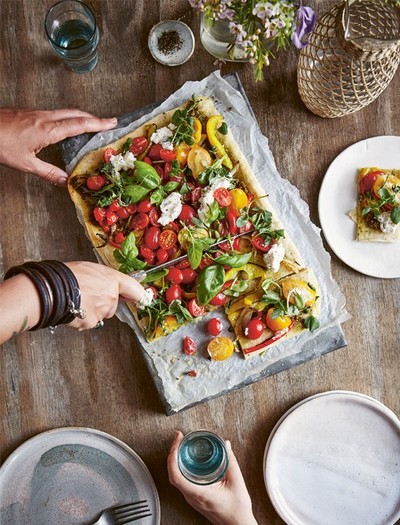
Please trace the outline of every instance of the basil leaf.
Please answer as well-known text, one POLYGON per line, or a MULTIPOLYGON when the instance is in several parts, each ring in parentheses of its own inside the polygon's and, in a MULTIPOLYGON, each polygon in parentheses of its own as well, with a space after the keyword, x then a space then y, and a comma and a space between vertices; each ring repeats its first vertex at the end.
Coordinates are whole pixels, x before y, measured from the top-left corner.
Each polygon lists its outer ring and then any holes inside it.
POLYGON ((160 205, 163 200, 165 197, 166 196, 162 188, 161 187, 152 192, 152 193, 150 197, 150 203, 153 204, 160 205))
POLYGON ((155 189, 160 186, 161 180, 156 170, 151 166, 145 162, 141 161, 135 161, 135 165, 134 180, 151 190, 151 189, 155 189))
POLYGON ((122 155, 123 155, 128 152, 132 143, 132 138, 128 138, 122 147, 122 155))
POLYGON ((199 265, 201 261, 203 253, 203 248, 201 243, 194 241, 188 247, 187 254, 188 252, 188 257, 190 264, 193 269, 196 269, 199 265))
POLYGON ((224 265, 228 265, 234 268, 238 268, 243 266, 248 263, 252 256, 251 251, 250 253, 240 254, 231 254, 233 255, 226 254, 219 256, 214 262, 224 265))
POLYGON ((390 216, 391 219, 394 224, 398 224, 400 221, 400 207, 396 207, 392 209, 390 216))
POLYGON ((226 123, 224 121, 218 129, 218 132, 222 134, 222 135, 226 135, 228 132, 228 127, 226 123))
POLYGON ((241 280, 236 282, 222 293, 229 296, 237 297, 242 293, 246 291, 249 285, 248 281, 241 280))
POLYGON ((313 316, 308 316, 304 321, 304 327, 310 330, 310 332, 313 332, 320 327, 320 323, 318 319, 313 316))
POLYGON ((163 189, 168 193, 172 192, 179 187, 180 183, 175 181, 171 181, 164 185, 163 189))
POLYGON ((166 268, 162 268, 164 269, 157 270, 147 273, 146 277, 140 282, 144 283, 150 283, 158 280, 167 275, 169 270, 166 268))
POLYGON ((138 254, 138 250, 136 244, 136 240, 135 235, 131 232, 124 240, 121 245, 121 249, 122 255, 126 258, 133 258, 137 256, 138 254))
POLYGON ((151 190, 148 188, 141 186, 133 184, 130 184, 124 188, 123 193, 124 200, 128 199, 129 203, 136 203, 144 199, 144 198, 151 190))
POLYGON ((204 268, 200 273, 197 279, 197 297, 199 305, 206 305, 216 295, 220 292, 223 286, 225 278, 225 274, 224 270, 222 266, 218 264, 214 264, 204 268))
POLYGON ((208 204, 208 208, 206 212, 205 221, 206 223, 210 224, 217 220, 219 216, 220 207, 216 201, 213 201, 209 206, 208 204))
POLYGON ((244 215, 241 215, 236 221, 236 225, 237 227, 241 227, 246 226, 248 222, 248 218, 244 215))

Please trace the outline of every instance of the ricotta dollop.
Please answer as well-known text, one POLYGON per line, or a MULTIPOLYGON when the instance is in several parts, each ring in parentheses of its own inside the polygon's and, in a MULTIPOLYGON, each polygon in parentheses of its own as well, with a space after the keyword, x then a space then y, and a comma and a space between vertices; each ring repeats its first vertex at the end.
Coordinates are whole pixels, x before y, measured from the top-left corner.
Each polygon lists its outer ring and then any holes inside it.
POLYGON ((179 192, 173 192, 161 202, 160 209, 162 214, 158 220, 158 223, 164 226, 170 223, 180 216, 182 208, 181 196, 179 192))
POLYGON ((171 141, 174 134, 176 127, 174 124, 170 123, 169 125, 158 129, 152 134, 150 138, 151 142, 157 144, 161 144, 163 149, 173 150, 173 145, 171 141))
POLYGON ((380 228, 383 233, 394 233, 398 226, 398 224, 393 223, 390 216, 390 212, 382 212, 377 218, 377 219, 380 224, 380 228))
POLYGON ((268 252, 263 255, 263 258, 266 265, 266 268, 272 270, 273 272, 277 272, 284 257, 285 253, 285 249, 283 244, 275 243, 268 252))

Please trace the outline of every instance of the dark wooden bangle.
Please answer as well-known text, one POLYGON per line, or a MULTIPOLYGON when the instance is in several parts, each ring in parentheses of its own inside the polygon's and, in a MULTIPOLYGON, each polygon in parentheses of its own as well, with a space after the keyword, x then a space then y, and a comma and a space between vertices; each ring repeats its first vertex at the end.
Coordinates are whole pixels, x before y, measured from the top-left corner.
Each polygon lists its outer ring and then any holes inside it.
POLYGON ((26 263, 24 264, 10 268, 6 273, 4 279, 7 279, 21 273, 29 277, 34 284, 39 294, 41 306, 41 311, 39 320, 37 324, 29 329, 30 331, 34 331, 44 327, 46 324, 51 314, 53 307, 53 298, 51 288, 44 276, 39 272, 32 268, 29 268, 26 263))
POLYGON ((66 292, 62 280, 57 272, 43 262, 30 262, 29 267, 37 270, 46 278, 52 290, 53 296, 53 308, 46 323, 43 328, 54 326, 60 324, 68 306, 66 292))
POLYGON ((74 274, 70 269, 70 268, 60 261, 52 260, 46 260, 41 263, 52 268, 56 271, 63 283, 67 300, 67 305, 63 317, 60 319, 58 324, 67 324, 73 321, 76 315, 71 310, 79 310, 81 301, 79 284, 74 274))

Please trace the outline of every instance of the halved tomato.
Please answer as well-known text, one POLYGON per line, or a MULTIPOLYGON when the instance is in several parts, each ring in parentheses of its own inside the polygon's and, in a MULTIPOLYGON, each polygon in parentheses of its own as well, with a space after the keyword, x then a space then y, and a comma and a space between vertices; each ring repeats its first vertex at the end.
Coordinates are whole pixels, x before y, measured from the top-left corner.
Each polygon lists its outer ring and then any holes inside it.
POLYGON ((177 242, 177 236, 174 231, 168 229, 163 231, 162 231, 159 238, 159 243, 160 247, 166 250, 168 250, 175 246, 177 242))
POLYGON ((231 205, 233 199, 231 193, 226 188, 222 187, 218 188, 214 191, 214 197, 220 207, 227 207, 231 205))
POLYGON ((118 155, 118 153, 115 149, 111 148, 106 148, 104 152, 103 153, 103 159, 105 163, 109 163, 111 159, 112 156, 114 156, 118 155))
POLYGON ((271 242, 267 242, 262 236, 258 235, 257 235, 253 237, 252 236, 251 242, 254 247, 260 251, 266 253, 270 250, 275 241, 273 239, 271 242))
POLYGON ((188 305, 188 309, 191 314, 193 317, 197 317, 205 315, 206 311, 205 307, 204 306, 200 306, 197 301, 195 297, 189 301, 188 305))

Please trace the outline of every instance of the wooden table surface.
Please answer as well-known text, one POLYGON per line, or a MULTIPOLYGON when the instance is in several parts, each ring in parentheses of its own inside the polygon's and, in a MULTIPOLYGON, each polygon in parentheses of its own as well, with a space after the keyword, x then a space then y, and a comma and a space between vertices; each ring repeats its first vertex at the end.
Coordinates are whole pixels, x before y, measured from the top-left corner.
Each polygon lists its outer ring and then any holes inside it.
MULTIPOLYGON (((176 415, 167 418, 131 329, 116 318, 107 321, 103 329, 82 332, 61 326, 53 336, 47 330, 23 334, 2 346, 0 353, 1 461, 29 437, 53 428, 72 426, 95 428, 112 434, 132 447, 145 462, 153 476, 160 496, 163 524, 199 524, 207 521, 188 506, 181 495, 167 480, 166 459, 174 430, 210 429, 231 440, 253 499, 255 514, 260 524, 283 524, 266 495, 263 479, 262 460, 267 438, 277 420, 294 404, 312 394, 337 389, 356 391, 372 396, 400 415, 400 401, 398 391, 400 336, 400 280, 371 278, 354 271, 332 254, 332 275, 347 298, 347 309, 352 317, 343 326, 348 346, 176 415)), ((93 72, 81 76, 68 71, 51 52, 44 35, 43 20, 52 0, 0 0, 1 47, 1 106, 48 109, 75 107, 103 116, 120 115, 169 96, 187 80, 200 80, 216 69, 214 58, 203 49, 199 39, 199 19, 185 0, 155 0, 151 2, 127 0, 94 0, 90 2, 96 10, 101 36, 99 64, 93 72), (147 38, 151 27, 160 20, 180 18, 191 26, 197 39, 194 56, 183 66, 168 68, 155 62, 148 51, 147 38)), ((225 64, 221 73, 238 72, 261 128, 267 137, 280 174, 299 188, 302 198, 310 205, 311 219, 318 225, 317 201, 320 184, 330 163, 345 147, 368 137, 380 135, 400 135, 400 73, 379 98, 365 109, 340 119, 323 119, 309 112, 301 102, 296 85, 297 50, 292 49, 272 62, 262 82, 255 83, 253 68, 247 64, 225 64)), ((0 274, 13 265, 30 259, 55 258, 61 260, 96 260, 66 190, 52 186, 35 177, 1 167, 0 186, 0 274)), ((39 155, 46 160, 62 165, 58 146, 51 146, 39 155)), ((330 0, 312 1, 319 15, 335 3, 330 0)))

